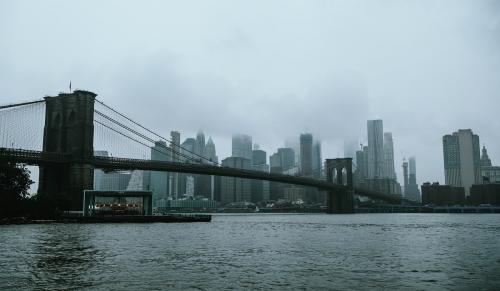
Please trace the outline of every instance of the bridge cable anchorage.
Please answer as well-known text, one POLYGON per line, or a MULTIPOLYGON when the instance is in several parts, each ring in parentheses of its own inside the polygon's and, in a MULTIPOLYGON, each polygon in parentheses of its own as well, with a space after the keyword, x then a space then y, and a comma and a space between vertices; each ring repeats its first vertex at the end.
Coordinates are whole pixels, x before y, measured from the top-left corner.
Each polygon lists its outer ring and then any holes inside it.
MULTIPOLYGON (((143 134, 136 131, 116 120, 108 116, 97 110, 94 110, 97 114, 105 118, 115 124, 140 137, 153 144, 156 142, 156 141, 149 137, 143 134)), ((143 145, 160 153, 164 155, 168 155, 167 154, 147 145, 136 140, 118 131, 107 126, 102 123, 95 120, 99 124, 120 134, 142 144, 143 145)), ((194 162, 199 163, 199 160, 197 160, 189 156, 177 151, 172 148, 171 149, 172 152, 179 155, 180 156, 189 160, 196 161, 194 162)))
POLYGON ((143 129, 161 139, 167 142, 173 147, 177 147, 210 163, 220 166, 223 166, 219 163, 211 160, 205 157, 187 149, 179 145, 174 144, 170 139, 165 138, 157 133, 156 133, 140 124, 123 114, 117 111, 96 98, 95 100, 100 104, 104 106, 115 113, 143 129))
MULTIPOLYGON (((157 152, 162 154, 166 154, 165 153, 158 150, 153 147, 151 147, 147 144, 136 139, 109 126, 104 124, 97 120, 94 120, 94 122, 98 123, 98 124, 107 128, 131 140, 140 144, 157 152)), ((176 153, 189 160, 191 159, 197 163, 200 162, 188 156, 181 153, 176 153)))

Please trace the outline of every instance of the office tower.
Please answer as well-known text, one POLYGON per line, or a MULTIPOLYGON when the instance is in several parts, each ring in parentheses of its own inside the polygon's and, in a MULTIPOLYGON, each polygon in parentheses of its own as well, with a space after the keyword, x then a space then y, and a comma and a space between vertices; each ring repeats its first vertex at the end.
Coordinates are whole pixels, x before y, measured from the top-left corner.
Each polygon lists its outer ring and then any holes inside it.
POLYGON ((312 134, 306 133, 300 135, 300 172, 302 176, 306 176, 308 177, 312 176, 313 168, 312 169, 313 151, 313 139, 312 134))
POLYGON ((383 120, 367 120, 368 142, 368 174, 369 178, 383 177, 384 162, 383 139, 383 120))
MULTIPOLYGON (((170 135, 171 137, 171 148, 172 154, 171 152, 172 161, 175 162, 181 162, 180 156, 181 152, 180 143, 180 133, 176 131, 171 131, 170 135)), ((180 190, 179 179, 180 173, 170 173, 169 177, 170 179, 170 187, 169 192, 170 196, 174 199, 178 199, 179 197, 180 190)))
MULTIPOLYGON (((194 153, 195 142, 196 142, 194 138, 187 138, 181 145, 181 151, 182 155, 180 157, 181 162, 193 163, 194 156, 193 151, 194 153)), ((193 187, 192 188, 192 192, 194 193, 194 178, 192 174, 179 173, 179 196, 182 196, 184 194, 189 194, 187 190, 188 177, 193 178, 192 185, 190 183, 189 187, 193 187)))
POLYGON ((255 148, 252 152, 252 163, 253 165, 257 165, 266 164, 267 156, 266 152, 262 150, 257 149, 256 151, 255 148))
POLYGON ((295 156, 294 157, 294 158, 296 165, 300 167, 300 140, 296 138, 292 139, 289 139, 285 140, 285 148, 291 148, 293 151, 295 156))
POLYGON ((312 163, 312 169, 313 173, 312 173, 314 178, 319 178, 322 176, 323 170, 321 150, 321 142, 319 141, 314 141, 313 146, 312 152, 313 156, 312 163))
POLYGON ((203 132, 201 131, 199 131, 196 136, 196 137, 194 145, 194 153, 196 154, 195 159, 198 160, 203 163, 206 163, 205 156, 205 136, 203 132))
POLYGON ((403 170, 404 188, 404 197, 407 198, 408 196, 409 191, 408 186, 408 163, 405 158, 403 161, 403 166, 402 164, 403 170))
MULTIPOLYGON (((153 193, 152 194, 153 205, 159 207, 164 206, 168 197, 168 187, 169 173, 165 172, 155 171, 151 171, 150 176, 150 189, 153 193)), ((164 141, 157 141, 151 149, 151 160, 158 161, 171 161, 171 150, 164 141)))
POLYGON ((416 179, 416 162, 415 157, 410 157, 409 160, 409 169, 408 186, 408 190, 406 194, 407 194, 407 198, 414 201, 419 201, 421 200, 419 188, 416 179))
POLYGON ((296 156, 294 150, 291 148, 278 148, 277 155, 278 153, 279 159, 279 167, 280 165, 282 171, 284 172, 296 167, 296 162, 295 158, 296 156))
POLYGON ((181 161, 180 160, 180 155, 179 155, 181 151, 180 150, 180 133, 176 131, 172 131, 170 132, 171 140, 171 147, 172 155, 171 153, 172 159, 172 161, 177 162, 181 161))
MULTIPOLYGON (((269 201, 270 197, 270 181, 255 180, 251 180, 251 202, 255 203, 265 201, 269 201)), ((259 171, 269 173, 270 169, 269 165, 266 163, 267 159, 267 155, 265 151, 258 149, 258 145, 252 152, 252 170, 259 171)))
POLYGON ((356 181, 358 184, 368 178, 368 147, 366 146, 361 145, 361 149, 357 151, 356 152, 356 166, 355 175, 356 181))
POLYGON ((252 137, 248 135, 242 134, 236 134, 232 136, 232 157, 239 157, 247 159, 250 161, 252 160, 252 137))
POLYGON ((205 152, 204 156, 212 162, 216 164, 217 162, 218 164, 218 158, 216 154, 216 148, 214 143, 210 136, 205 146, 205 152))
POLYGON ((470 192, 470 187, 474 184, 478 184, 481 182, 480 175, 480 152, 479 139, 478 135, 473 134, 472 130, 468 129, 460 129, 457 131, 450 135, 443 136, 443 152, 444 158, 445 180, 446 184, 459 187, 464 187, 466 196, 468 196, 470 192))
MULTIPOLYGON (((247 179, 228 177, 221 177, 221 203, 241 202, 245 201, 250 202, 252 197, 251 196, 251 180, 247 179)), ((240 157, 229 157, 222 160, 222 166, 227 167, 242 169, 251 169, 251 160, 240 157)))
POLYGON ((194 162, 191 160, 195 158, 194 154, 193 154, 195 150, 195 146, 196 140, 193 138, 188 138, 182 143, 181 148, 181 154, 182 152, 181 160, 185 162, 194 162))
POLYGON ((384 172, 383 177, 386 177, 392 179, 396 179, 396 176, 394 162, 394 153, 393 140, 392 133, 388 132, 384 133, 384 144, 383 148, 384 152, 384 172))
POLYGON ((485 167, 492 166, 492 164, 487 152, 487 150, 483 144, 483 146, 481 158, 481 167, 485 167))

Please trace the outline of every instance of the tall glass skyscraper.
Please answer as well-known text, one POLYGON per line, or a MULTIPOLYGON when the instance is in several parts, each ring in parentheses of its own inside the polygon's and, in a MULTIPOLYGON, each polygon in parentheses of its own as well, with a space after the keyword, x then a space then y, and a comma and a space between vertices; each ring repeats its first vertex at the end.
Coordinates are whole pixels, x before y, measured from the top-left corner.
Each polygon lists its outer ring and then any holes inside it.
POLYGON ((312 134, 308 133, 305 133, 300 135, 300 169, 301 175, 306 176, 312 176, 313 172, 313 138, 312 134))
POLYGON ((368 178, 380 177, 384 177, 384 155, 383 144, 384 146, 383 137, 383 120, 367 120, 368 142, 368 178))
POLYGON ((383 177, 392 179, 396 179, 396 176, 394 162, 394 153, 393 140, 392 133, 388 132, 384 133, 384 172, 383 177))

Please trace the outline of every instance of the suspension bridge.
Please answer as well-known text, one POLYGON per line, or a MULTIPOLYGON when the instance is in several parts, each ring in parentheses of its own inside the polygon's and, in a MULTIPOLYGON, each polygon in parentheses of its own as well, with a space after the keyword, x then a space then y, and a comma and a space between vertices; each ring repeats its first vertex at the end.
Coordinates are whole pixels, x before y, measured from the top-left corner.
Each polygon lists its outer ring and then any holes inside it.
MULTIPOLYGON (((69 201, 68 210, 82 210, 83 191, 93 189, 94 169, 115 170, 142 170, 198 174, 264 180, 303 186, 308 186, 327 191, 327 209, 329 213, 350 213, 354 212, 353 196, 358 195, 398 204, 401 203, 401 197, 353 187, 352 162, 351 158, 341 159, 326 159, 325 164, 326 180, 322 179, 225 167, 177 144, 137 122, 96 98, 97 94, 87 91, 77 90, 71 93, 62 93, 57 96, 44 98, 39 100, 0 106, 0 160, 39 166, 39 194, 63 196, 69 201), (176 159, 168 161, 150 160, 150 156, 156 141, 164 141, 170 145, 171 155, 176 155, 176 159), (95 155, 94 149, 105 150, 114 155, 109 157, 95 155)), ((162 150, 158 153, 165 154, 162 150)))

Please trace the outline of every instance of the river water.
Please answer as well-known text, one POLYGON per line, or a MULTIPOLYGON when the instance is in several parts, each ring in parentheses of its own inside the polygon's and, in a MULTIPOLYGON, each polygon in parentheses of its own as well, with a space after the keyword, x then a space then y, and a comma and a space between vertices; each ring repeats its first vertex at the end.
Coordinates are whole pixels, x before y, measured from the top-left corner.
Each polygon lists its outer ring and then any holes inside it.
POLYGON ((500 214, 357 214, 353 215, 291 214, 214 215, 212 223, 172 224, 64 224, 0 226, 0 290, 42 289, 51 290, 83 289, 94 290, 170 290, 182 289, 205 290, 244 289, 295 289, 371 290, 375 289, 440 290, 454 289, 465 290, 500 290, 500 214))

